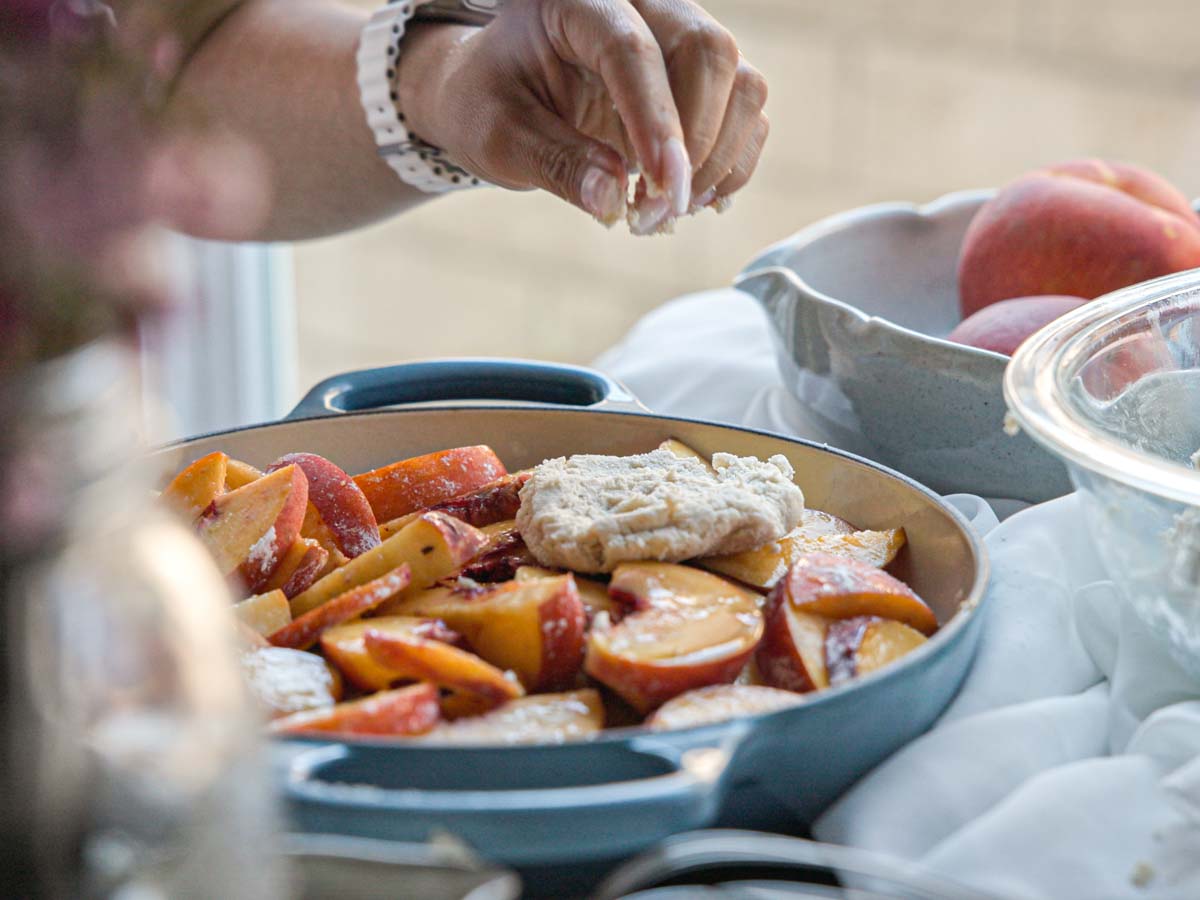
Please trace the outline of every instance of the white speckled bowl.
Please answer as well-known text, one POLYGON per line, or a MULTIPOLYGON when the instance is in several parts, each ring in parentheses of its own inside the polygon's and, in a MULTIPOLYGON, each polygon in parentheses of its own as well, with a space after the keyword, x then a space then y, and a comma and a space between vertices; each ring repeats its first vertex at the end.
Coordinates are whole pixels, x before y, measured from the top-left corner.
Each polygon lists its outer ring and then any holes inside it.
POLYGON ((1132 608, 1187 670, 1200 679, 1200 475, 1190 460, 1200 447, 1200 273, 1198 269, 1136 285, 1098 299, 1054 321, 1018 349, 1004 379, 1005 396, 1023 431, 1066 462, 1079 493, 1086 523, 1112 580, 1121 587, 1132 608))
POLYGON ((857 209, 823 220, 763 252, 744 272, 736 286, 759 298, 775 326, 780 368, 788 388, 816 414, 837 444, 889 465, 943 493, 963 491, 1039 503, 1072 490, 1064 464, 1025 436, 1010 437, 1003 432, 1005 409, 1001 384, 1008 357, 943 340, 959 319, 956 268, 961 241, 970 219, 992 192, 981 190, 950 194, 930 204, 885 203, 857 209))

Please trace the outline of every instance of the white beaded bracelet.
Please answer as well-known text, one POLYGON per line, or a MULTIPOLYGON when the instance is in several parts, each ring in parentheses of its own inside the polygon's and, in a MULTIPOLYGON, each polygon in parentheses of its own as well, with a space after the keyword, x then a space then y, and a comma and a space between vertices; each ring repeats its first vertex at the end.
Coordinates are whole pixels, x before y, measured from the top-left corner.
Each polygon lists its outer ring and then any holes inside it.
POLYGON ((393 0, 374 14, 363 29, 357 53, 357 79, 362 104, 380 155, 405 182, 427 193, 442 193, 479 186, 486 183, 448 160, 443 151, 411 135, 397 106, 398 95, 395 84, 401 42, 407 21, 412 18, 420 0, 393 0))

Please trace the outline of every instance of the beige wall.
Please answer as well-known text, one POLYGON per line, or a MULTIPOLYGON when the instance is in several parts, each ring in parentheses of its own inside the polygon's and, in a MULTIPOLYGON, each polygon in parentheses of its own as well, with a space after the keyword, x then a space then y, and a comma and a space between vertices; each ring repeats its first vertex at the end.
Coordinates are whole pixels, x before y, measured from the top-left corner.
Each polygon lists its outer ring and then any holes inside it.
POLYGON ((996 184, 1036 165, 1079 155, 1102 155, 1151 165, 1192 195, 1200 194, 1200 3, 1190 0, 710 0, 705 5, 737 34, 746 56, 769 76, 773 133, 758 175, 728 214, 683 221, 672 238, 636 239, 618 230, 608 232, 553 198, 489 190, 444 199, 395 222, 296 249, 302 386, 339 370, 440 355, 507 355, 585 362, 616 340, 640 314, 681 293, 724 284, 761 247, 826 214, 863 203, 899 199, 926 200, 953 189, 996 184))

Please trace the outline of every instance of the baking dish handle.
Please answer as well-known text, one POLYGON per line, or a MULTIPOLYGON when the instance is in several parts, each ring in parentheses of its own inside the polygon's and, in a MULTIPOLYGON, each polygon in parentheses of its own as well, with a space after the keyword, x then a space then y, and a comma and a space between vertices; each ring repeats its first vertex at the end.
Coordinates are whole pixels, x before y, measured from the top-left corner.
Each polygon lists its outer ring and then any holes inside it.
POLYGON ((594 410, 616 410, 645 412, 646 408, 620 383, 593 369, 556 363, 490 358, 452 358, 412 362, 339 374, 323 380, 312 388, 285 419, 294 420, 408 404, 436 401, 475 400, 517 401, 557 406, 585 407, 594 410))
MULTIPOLYGON (((674 751, 656 744, 597 748, 595 759, 577 759, 568 777, 551 774, 521 755, 522 748, 508 748, 486 758, 441 759, 438 777, 425 776, 420 787, 380 787, 378 782, 389 777, 374 755, 357 753, 357 748, 343 744, 321 746, 294 756, 285 777, 285 794, 294 826, 305 832, 337 833, 405 841, 423 841, 447 832, 494 858, 513 865, 536 865, 571 857, 592 858, 598 846, 614 858, 624 857, 670 835, 712 824, 720 808, 732 757, 741 736, 738 732, 718 744, 674 751), (485 769, 487 783, 522 785, 516 788, 460 789, 451 786, 485 769), (625 780, 588 783, 598 770, 625 780), (551 786, 530 786, 545 778, 551 786), (451 788, 433 787, 439 780, 451 788)), ((401 779, 429 770, 419 761, 407 760, 401 779)), ((455 747, 440 752, 455 754, 455 747)))

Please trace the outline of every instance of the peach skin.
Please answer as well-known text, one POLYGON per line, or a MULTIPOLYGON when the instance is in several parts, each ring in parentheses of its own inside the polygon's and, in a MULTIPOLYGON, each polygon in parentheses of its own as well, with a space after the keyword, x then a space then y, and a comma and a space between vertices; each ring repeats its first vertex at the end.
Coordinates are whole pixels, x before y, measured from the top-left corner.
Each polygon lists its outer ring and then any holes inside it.
POLYGON ((965 318, 1000 300, 1041 295, 1068 295, 1091 299, 1126 286, 1171 273, 1200 266, 1200 220, 1181 193, 1156 174, 1134 166, 1092 159, 1070 161, 1024 175, 1001 189, 976 215, 965 234, 958 270, 961 310, 965 318))

